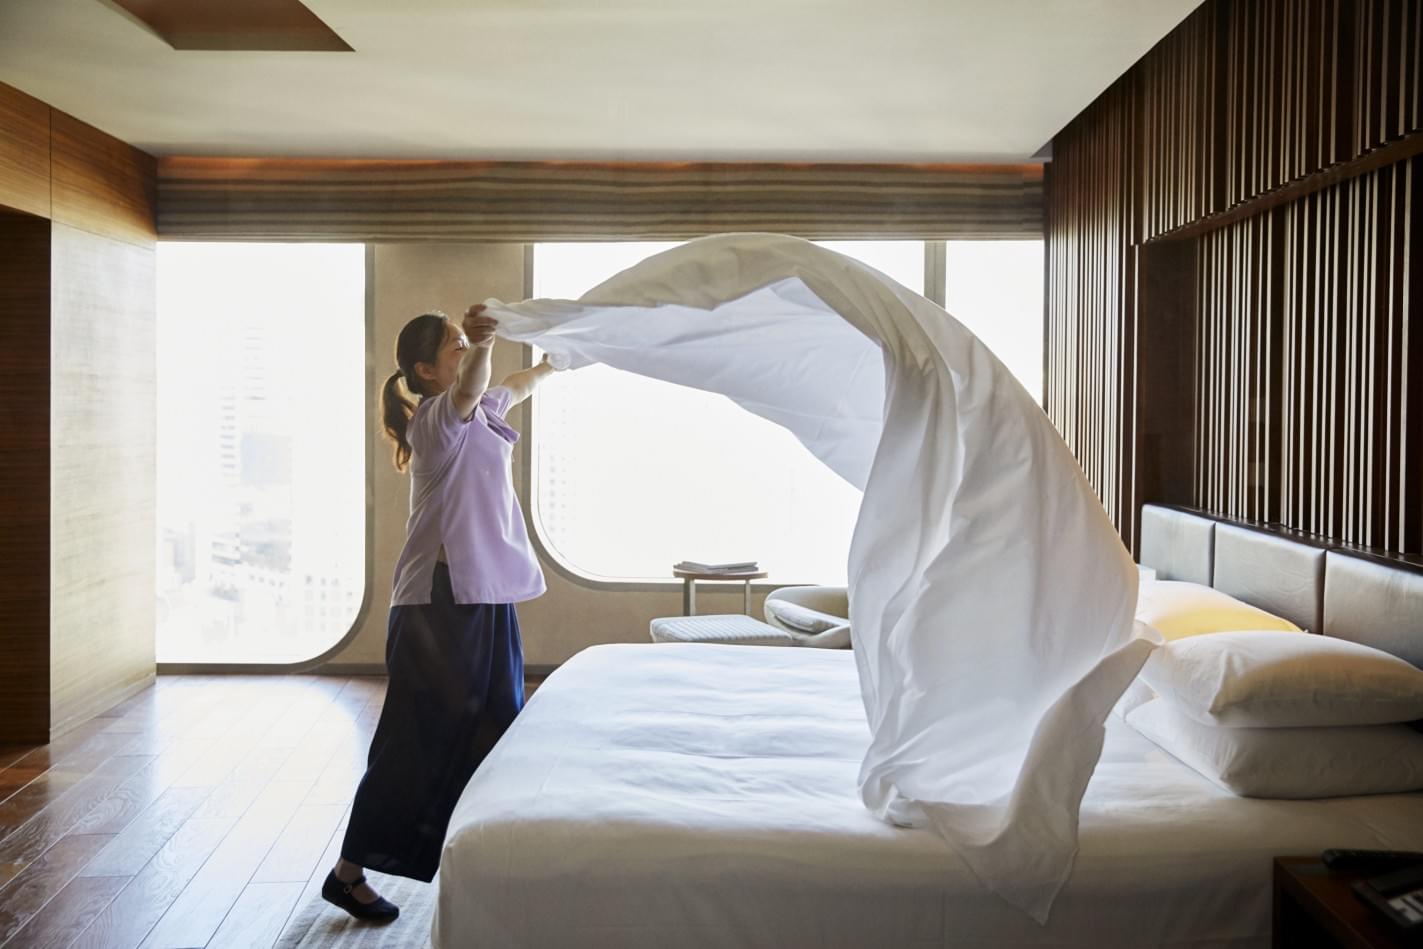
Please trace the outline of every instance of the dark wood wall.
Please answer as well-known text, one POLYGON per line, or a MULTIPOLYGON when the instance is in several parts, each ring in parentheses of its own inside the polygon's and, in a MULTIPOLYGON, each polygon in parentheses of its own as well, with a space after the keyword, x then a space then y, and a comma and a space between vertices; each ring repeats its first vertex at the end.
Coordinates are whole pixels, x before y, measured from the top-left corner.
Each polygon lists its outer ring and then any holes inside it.
POLYGON ((0 351, 0 442, 4 448, 0 477, 0 621, 0 741, 48 734, 50 541, 49 536, 49 389, 50 223, 42 217, 0 210, 0 351))
POLYGON ((1129 543, 1142 502, 1182 503, 1392 551, 1423 551, 1423 269, 1423 200, 1423 3, 1403 0, 1208 0, 1055 138, 1047 182, 1046 406, 1129 543))
POLYGON ((44 742, 151 683, 154 673, 154 499, 156 164, 153 158, 11 87, 0 84, 0 377, 0 487, 0 742, 44 742))

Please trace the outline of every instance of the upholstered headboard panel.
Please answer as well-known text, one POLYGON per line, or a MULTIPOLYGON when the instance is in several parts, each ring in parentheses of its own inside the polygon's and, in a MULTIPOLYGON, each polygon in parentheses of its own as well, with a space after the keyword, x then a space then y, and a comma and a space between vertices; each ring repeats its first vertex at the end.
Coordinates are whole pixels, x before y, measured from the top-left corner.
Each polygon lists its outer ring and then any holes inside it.
POLYGON ((1213 520, 1196 514, 1165 507, 1148 505, 1143 507, 1141 519, 1141 564, 1155 569, 1158 579, 1187 581, 1207 585, 1212 583, 1213 547, 1216 524, 1213 520))
POLYGON ((1325 550, 1283 537, 1230 524, 1216 524, 1212 585, 1223 592, 1282 617, 1311 632, 1324 630, 1323 613, 1325 550))
POLYGON ((1337 551, 1327 553, 1325 572, 1324 625, 1330 635, 1369 645, 1401 657, 1423 668, 1423 572, 1377 562, 1337 551))
POLYGON ((1141 514, 1141 564, 1157 569, 1157 577, 1203 583, 1292 621, 1308 630, 1355 641, 1387 651, 1423 668, 1423 558, 1386 556, 1346 549, 1328 542, 1287 536, 1278 529, 1217 520, 1201 512, 1146 505, 1141 514))

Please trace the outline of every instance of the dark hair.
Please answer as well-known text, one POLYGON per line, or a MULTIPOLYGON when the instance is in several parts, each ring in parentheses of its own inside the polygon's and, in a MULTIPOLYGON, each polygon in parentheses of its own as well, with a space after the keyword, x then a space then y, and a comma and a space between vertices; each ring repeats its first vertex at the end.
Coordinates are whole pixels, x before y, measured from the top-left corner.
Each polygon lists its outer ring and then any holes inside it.
POLYGON ((434 365, 446 337, 447 316, 437 310, 419 316, 408 322, 397 337, 395 357, 398 368, 386 381, 381 391, 382 429, 394 444, 394 465, 399 472, 406 470, 413 451, 407 439, 407 426, 418 405, 400 392, 402 379, 406 391, 422 400, 429 394, 424 389, 424 384, 416 372, 416 364, 423 363, 434 365))

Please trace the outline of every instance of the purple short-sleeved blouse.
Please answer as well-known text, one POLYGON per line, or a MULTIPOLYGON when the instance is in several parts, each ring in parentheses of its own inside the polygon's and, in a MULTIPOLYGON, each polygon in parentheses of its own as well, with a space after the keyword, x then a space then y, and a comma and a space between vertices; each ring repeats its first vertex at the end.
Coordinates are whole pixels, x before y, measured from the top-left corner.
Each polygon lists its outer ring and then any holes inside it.
POLYGON ((439 550, 444 547, 456 603, 514 603, 534 598, 546 591, 543 575, 528 538, 521 507, 514 491, 511 467, 513 446, 520 436, 503 419, 514 398, 510 389, 501 386, 487 389, 469 420, 461 420, 448 392, 422 400, 408 426, 407 437, 411 447, 411 508, 405 545, 396 567, 392 605, 429 604, 433 572, 439 550))

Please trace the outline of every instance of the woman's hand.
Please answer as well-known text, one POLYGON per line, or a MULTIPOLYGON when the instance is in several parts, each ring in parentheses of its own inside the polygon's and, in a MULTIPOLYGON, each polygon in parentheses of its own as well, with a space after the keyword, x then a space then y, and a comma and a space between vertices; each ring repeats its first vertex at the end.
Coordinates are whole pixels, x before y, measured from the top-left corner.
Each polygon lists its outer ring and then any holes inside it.
POLYGON ((462 328, 471 346, 483 348, 492 347, 495 339, 495 333, 498 323, 491 317, 482 314, 486 308, 483 304, 476 304, 469 307, 462 320, 462 328))
POLYGON ((461 419, 468 420, 472 415, 482 395, 487 389, 490 377, 493 342, 497 321, 483 314, 485 307, 479 303, 467 309, 462 320, 463 335, 468 347, 461 356, 456 371, 456 377, 451 393, 451 398, 461 419))

